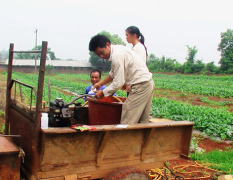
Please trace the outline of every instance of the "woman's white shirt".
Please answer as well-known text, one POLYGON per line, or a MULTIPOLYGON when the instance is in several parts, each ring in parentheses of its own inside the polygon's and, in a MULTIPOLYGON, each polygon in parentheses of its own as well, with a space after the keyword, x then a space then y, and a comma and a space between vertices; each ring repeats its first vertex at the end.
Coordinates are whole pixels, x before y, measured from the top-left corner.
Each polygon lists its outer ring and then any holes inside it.
POLYGON ((147 60, 146 50, 144 46, 141 42, 139 42, 132 48, 146 64, 147 60))

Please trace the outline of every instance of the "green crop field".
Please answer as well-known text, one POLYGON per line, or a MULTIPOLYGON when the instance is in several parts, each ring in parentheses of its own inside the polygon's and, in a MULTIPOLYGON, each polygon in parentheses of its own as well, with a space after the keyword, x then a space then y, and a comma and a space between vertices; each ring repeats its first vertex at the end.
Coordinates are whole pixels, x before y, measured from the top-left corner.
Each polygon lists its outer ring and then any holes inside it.
POLYGON ((154 74, 153 78, 158 89, 171 89, 183 92, 190 92, 196 94, 206 95, 210 96, 227 97, 233 97, 233 76, 218 76, 196 75, 180 75, 182 74, 177 75, 155 74, 154 74))
MULTIPOLYGON (((220 137, 223 139, 229 139, 233 140, 232 134, 233 132, 233 114, 226 108, 218 108, 193 105, 187 102, 177 101, 165 98, 155 98, 153 100, 152 110, 153 116, 160 118, 168 118, 174 120, 187 120, 195 122, 195 129, 200 130, 209 135, 220 137)), ((202 95, 228 98, 232 99, 233 95, 233 76, 225 76, 217 77, 219 76, 187 75, 176 75, 154 74, 153 77, 157 89, 170 89, 175 90, 178 92, 185 92, 202 95)), ((55 99, 58 97, 63 98, 64 101, 68 103, 75 99, 76 95, 84 94, 87 86, 90 85, 90 79, 89 74, 59 74, 55 75, 46 75, 45 78, 43 100, 49 102, 49 80, 51 85, 51 100, 55 99)), ((37 88, 37 84, 38 76, 32 74, 14 73, 13 78, 37 88)), ((30 90, 27 88, 22 88, 25 100, 30 98, 30 90)), ((118 96, 126 96, 126 92, 121 90, 117 91, 118 96)), ((35 104, 35 95, 33 95, 33 104, 35 104)), ((82 99, 81 102, 85 102, 82 99)))

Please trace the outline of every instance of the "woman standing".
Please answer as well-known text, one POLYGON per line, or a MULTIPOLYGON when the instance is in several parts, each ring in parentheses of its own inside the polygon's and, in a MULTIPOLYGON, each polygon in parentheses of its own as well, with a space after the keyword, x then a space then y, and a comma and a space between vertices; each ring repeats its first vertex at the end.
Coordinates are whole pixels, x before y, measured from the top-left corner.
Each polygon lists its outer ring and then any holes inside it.
POLYGON ((144 44, 144 36, 141 34, 139 29, 135 26, 131 26, 129 27, 125 30, 126 36, 126 38, 127 42, 132 44, 133 46, 133 48, 132 48, 141 58, 146 64, 147 60, 147 49, 144 44))

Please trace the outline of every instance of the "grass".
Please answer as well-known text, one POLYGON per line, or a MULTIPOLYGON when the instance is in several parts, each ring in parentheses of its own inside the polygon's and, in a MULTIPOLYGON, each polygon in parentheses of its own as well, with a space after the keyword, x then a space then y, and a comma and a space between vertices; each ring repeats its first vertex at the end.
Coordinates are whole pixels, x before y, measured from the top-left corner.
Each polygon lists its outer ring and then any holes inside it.
POLYGON ((205 138, 203 136, 193 135, 192 136, 191 143, 190 147, 192 147, 196 150, 199 148, 198 143, 205 138))
POLYGON ((229 101, 212 101, 208 99, 210 98, 206 97, 202 97, 200 98, 202 102, 206 103, 210 103, 208 104, 212 105, 225 106, 229 104, 231 104, 231 102, 229 101))
MULTIPOLYGON (((0 123, 0 133, 3 133, 5 129, 5 124, 4 123, 0 123)), ((0 108, 0 118, 5 119, 5 114, 0 108)))
POLYGON ((180 102, 165 98, 154 98, 153 101, 152 108, 152 112, 154 117, 170 119, 178 121, 188 120, 194 122, 195 122, 195 129, 197 129, 201 131, 210 136, 221 137, 221 139, 229 139, 233 140, 232 134, 233 132, 232 119, 233 121, 233 114, 227 110, 208 107, 202 106, 197 106, 186 103, 180 102))
POLYGON ((202 163, 210 163, 211 165, 210 169, 211 168, 213 168, 219 171, 222 171, 222 173, 232 174, 233 164, 233 149, 227 151, 223 151, 217 150, 205 153, 199 153, 191 154, 191 158, 196 161, 198 161, 202 163))
POLYGON ((0 109, 0 117, 4 118, 5 117, 5 113, 0 109))

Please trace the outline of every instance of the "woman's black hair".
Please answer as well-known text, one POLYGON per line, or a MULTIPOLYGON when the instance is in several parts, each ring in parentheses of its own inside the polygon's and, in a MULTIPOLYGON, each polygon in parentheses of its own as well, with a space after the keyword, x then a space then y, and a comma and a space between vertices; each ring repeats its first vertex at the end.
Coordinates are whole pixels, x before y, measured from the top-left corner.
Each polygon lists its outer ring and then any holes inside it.
POLYGON ((144 45, 145 40, 144 37, 140 31, 136 26, 130 26, 125 30, 129 33, 132 34, 136 34, 141 43, 144 45))
POLYGON ((90 73, 90 77, 92 73, 97 72, 99 73, 101 79, 101 74, 102 74, 100 70, 92 70, 90 73))
POLYGON ((146 56, 148 56, 147 49, 144 43, 145 42, 145 38, 144 37, 140 31, 136 26, 130 26, 124 31, 126 31, 131 34, 136 34, 140 41, 144 46, 146 51, 146 56))
POLYGON ((96 35, 90 40, 89 45, 89 49, 90 51, 94 51, 99 47, 101 48, 106 47, 107 42, 109 42, 111 45, 111 43, 108 37, 104 35, 98 35, 100 34, 96 35))

